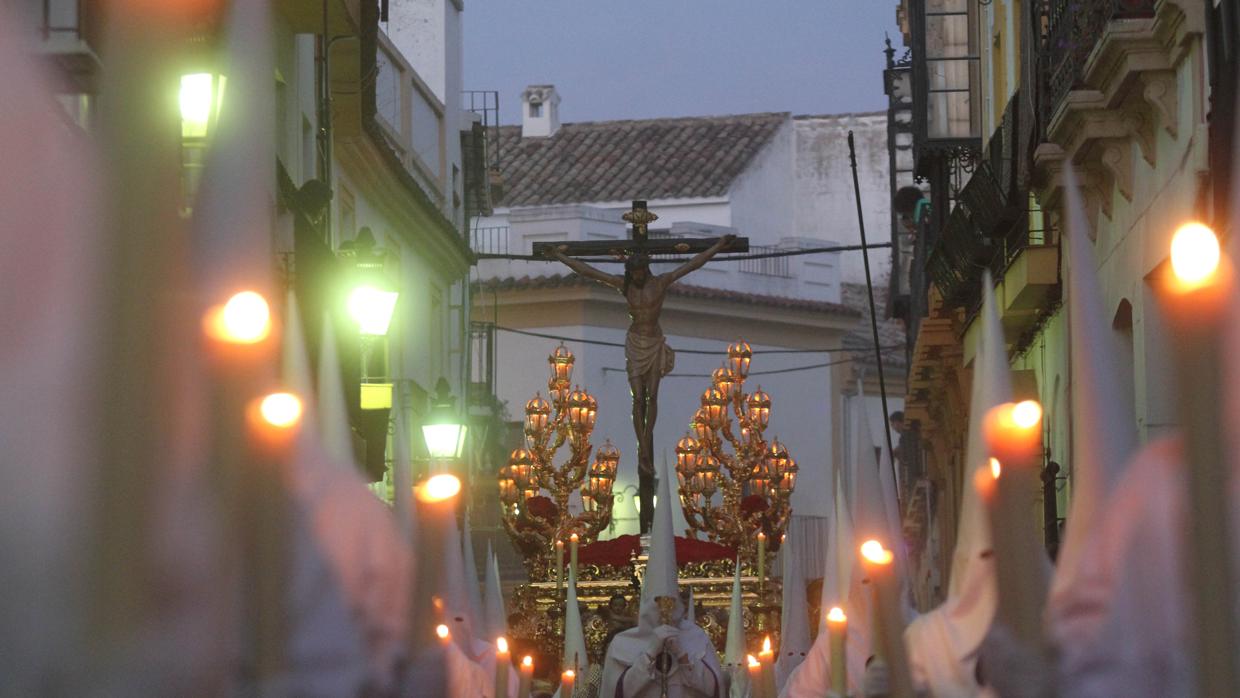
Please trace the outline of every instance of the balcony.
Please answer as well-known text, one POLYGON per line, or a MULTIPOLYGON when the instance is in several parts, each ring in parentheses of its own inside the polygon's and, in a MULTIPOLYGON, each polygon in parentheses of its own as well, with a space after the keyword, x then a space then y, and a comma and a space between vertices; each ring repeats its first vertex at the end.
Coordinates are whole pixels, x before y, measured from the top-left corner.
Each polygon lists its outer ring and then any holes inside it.
POLYGON ((1049 123, 1056 110, 1070 91, 1080 87, 1087 60, 1105 32, 1108 23, 1113 20, 1150 18, 1154 16, 1157 0, 1051 0, 1048 10, 1046 39, 1039 56, 1040 66, 1045 76, 1046 88, 1041 106, 1043 123, 1049 123))
POLYGON ((78 93, 95 93, 100 69, 98 50, 101 38, 100 3, 92 0, 42 0, 33 6, 37 14, 37 30, 41 40, 39 45, 41 52, 53 60, 67 83, 61 87, 67 92, 78 93))
POLYGON ((284 19, 288 21, 295 33, 326 34, 330 36, 350 36, 357 33, 361 17, 360 0, 320 0, 316 2, 305 0, 275 0, 274 7, 284 19))

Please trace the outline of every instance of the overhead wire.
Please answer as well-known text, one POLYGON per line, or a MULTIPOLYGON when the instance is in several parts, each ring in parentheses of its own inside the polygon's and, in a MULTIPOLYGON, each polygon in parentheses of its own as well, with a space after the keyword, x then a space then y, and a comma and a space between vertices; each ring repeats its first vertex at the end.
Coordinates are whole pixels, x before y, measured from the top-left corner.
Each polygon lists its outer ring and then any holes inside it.
MULTIPOLYGON (((816 254, 888 248, 893 244, 889 242, 847 245, 793 249, 768 252, 721 255, 714 259, 718 262, 752 260, 816 254)), ((480 260, 494 259, 536 261, 554 261, 543 255, 498 253, 476 253, 475 257, 480 260)), ((625 262, 623 258, 607 256, 603 257, 574 257, 584 262, 621 264, 625 262)), ((663 257, 656 254, 651 261, 656 264, 671 263, 681 263, 690 261, 691 257, 663 257)))
MULTIPOLYGON (((778 369, 773 369, 758 371, 750 371, 746 377, 783 374, 825 368, 858 360, 861 357, 851 356, 849 357, 822 363, 778 369)), ((669 373, 662 378, 711 378, 713 374, 701 373, 669 373)), ((603 367, 602 372, 626 372, 625 368, 603 367)), ((901 344, 887 349, 902 348, 901 344)))
MULTIPOLYGON (((573 337, 548 333, 543 333, 496 325, 495 330, 517 334, 566 342, 576 342, 581 344, 624 348, 624 343, 573 337)), ((817 354, 850 351, 842 346, 832 348, 796 349, 762 349, 761 354, 817 354)), ((673 348, 674 352, 680 354, 705 355, 720 356, 723 352, 716 350, 705 350, 673 348)), ((881 347, 884 351, 903 347, 902 344, 881 347)))

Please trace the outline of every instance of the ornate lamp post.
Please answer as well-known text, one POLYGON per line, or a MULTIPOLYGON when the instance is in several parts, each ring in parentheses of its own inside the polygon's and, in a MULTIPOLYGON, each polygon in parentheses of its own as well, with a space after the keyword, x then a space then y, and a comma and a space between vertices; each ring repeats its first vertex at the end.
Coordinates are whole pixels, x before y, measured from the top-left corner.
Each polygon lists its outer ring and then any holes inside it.
POLYGON ((539 582, 548 578, 555 542, 576 534, 582 544, 591 543, 610 522, 613 502, 612 490, 620 457, 619 451, 608 441, 595 452, 591 439, 598 412, 597 400, 585 390, 570 383, 575 356, 561 344, 547 359, 551 370, 548 384, 549 400, 539 394, 526 403, 524 411, 525 445, 511 452, 508 465, 500 470, 499 483, 503 524, 514 544, 523 554, 531 579, 539 582), (574 490, 581 493, 583 511, 575 516, 569 513, 569 499, 574 490), (567 446, 567 459, 558 465, 554 462, 558 452, 567 446))

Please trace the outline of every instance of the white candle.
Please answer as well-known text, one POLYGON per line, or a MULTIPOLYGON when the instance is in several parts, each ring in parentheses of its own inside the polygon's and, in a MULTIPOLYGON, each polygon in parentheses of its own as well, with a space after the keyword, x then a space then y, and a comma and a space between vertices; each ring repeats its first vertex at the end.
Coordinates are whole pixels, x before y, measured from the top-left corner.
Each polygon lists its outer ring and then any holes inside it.
POLYGON ((531 692, 533 673, 533 660, 531 656, 527 655, 522 659, 519 669, 520 680, 518 694, 518 698, 530 698, 531 692))
POLYGON ((511 665, 511 657, 506 638, 500 636, 496 641, 495 679, 495 698, 508 698, 509 676, 511 665))
POLYGON ((569 669, 562 672, 560 688, 560 698, 572 698, 575 684, 575 672, 569 669))
POLYGON ((555 540, 556 562, 555 568, 556 592, 556 599, 560 597, 563 587, 564 548, 564 544, 562 540, 555 540))
POLYGON ((574 581, 579 579, 578 560, 579 539, 578 534, 574 533, 570 537, 570 566, 574 581))
POLYGON ((914 696, 912 681, 903 643, 903 624, 898 600, 899 591, 893 572, 894 554, 876 540, 868 540, 861 547, 861 558, 864 571, 874 590, 875 630, 882 651, 881 655, 888 665, 890 696, 914 696))
POLYGON ((831 679, 832 691, 842 698, 846 694, 847 688, 847 674, 845 648, 846 646, 847 618, 842 609, 834 606, 828 613, 826 617, 829 640, 831 667, 831 679))

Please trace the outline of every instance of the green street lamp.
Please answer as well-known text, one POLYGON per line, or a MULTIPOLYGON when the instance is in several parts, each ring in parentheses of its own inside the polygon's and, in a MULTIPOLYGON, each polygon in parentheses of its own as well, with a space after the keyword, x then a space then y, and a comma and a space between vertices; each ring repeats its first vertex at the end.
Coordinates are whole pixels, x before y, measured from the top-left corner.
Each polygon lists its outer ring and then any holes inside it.
POLYGON ((436 394, 427 421, 422 427, 423 435, 430 458, 441 460, 459 459, 463 453, 467 428, 460 418, 455 408, 456 398, 450 394, 448 381, 441 377, 436 385, 436 394))
POLYGON ((225 76, 207 72, 186 73, 180 77, 179 104, 182 123, 182 137, 186 139, 205 139, 218 119, 226 82, 225 76))
POLYGON ((369 227, 362 227, 355 239, 341 244, 341 256, 351 260, 354 266, 354 282, 347 299, 347 309, 362 335, 368 337, 381 337, 387 335, 399 295, 383 272, 387 254, 381 249, 376 249, 373 234, 369 227))

